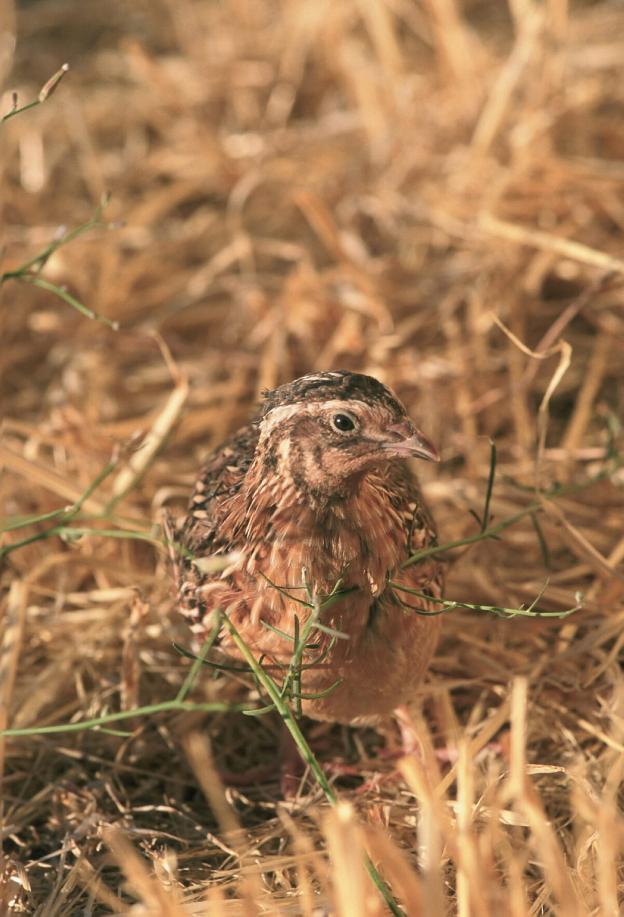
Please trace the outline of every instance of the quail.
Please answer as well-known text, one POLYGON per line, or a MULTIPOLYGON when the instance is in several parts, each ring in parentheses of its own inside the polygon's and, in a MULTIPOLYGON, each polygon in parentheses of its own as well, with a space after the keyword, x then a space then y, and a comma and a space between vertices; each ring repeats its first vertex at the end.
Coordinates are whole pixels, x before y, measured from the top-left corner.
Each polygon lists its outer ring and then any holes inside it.
MULTIPOLYGON (((443 586, 443 567, 435 556, 405 567, 406 560, 419 549, 435 544, 435 528, 407 459, 439 460, 436 451, 391 390, 371 376, 345 371, 311 373, 266 393, 257 416, 210 455, 197 480, 188 511, 173 533, 180 549, 177 562, 179 606, 199 641, 211 630, 216 608, 227 614, 254 655, 266 665, 287 666, 292 657, 296 622, 302 625, 311 608, 296 600, 304 583, 308 592, 321 597, 340 591, 341 598, 329 605, 319 621, 324 629, 315 631, 314 648, 304 650, 301 668, 301 712, 313 718, 351 724, 374 724, 412 700, 428 667, 438 639, 441 618, 433 614, 443 586), (217 569, 201 559, 226 554, 225 568, 217 569)), ((222 633, 221 650, 237 656, 229 634, 222 633)))

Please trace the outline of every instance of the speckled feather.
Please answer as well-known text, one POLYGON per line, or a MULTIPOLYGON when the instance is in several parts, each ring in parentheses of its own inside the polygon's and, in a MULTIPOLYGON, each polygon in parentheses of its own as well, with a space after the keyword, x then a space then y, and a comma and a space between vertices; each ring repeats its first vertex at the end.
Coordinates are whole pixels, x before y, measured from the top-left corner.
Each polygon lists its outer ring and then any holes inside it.
MULTIPOLYGON (((267 394, 259 416, 211 454, 198 479, 187 514, 175 535, 193 559, 238 551, 241 559, 219 574, 203 574, 188 556, 177 563, 180 608, 200 639, 210 626, 210 610, 225 609, 255 654, 280 663, 288 662, 293 645, 263 625, 263 621, 292 635, 294 616, 305 617, 305 609, 270 584, 292 589, 301 586, 304 574, 320 595, 329 594, 339 579, 354 591, 327 610, 322 623, 349 635, 349 640, 335 640, 320 665, 305 670, 304 693, 320 693, 341 678, 341 685, 325 697, 304 701, 304 711, 313 717, 348 722, 374 722, 414 696, 436 645, 441 619, 416 613, 437 610, 435 603, 391 589, 388 579, 439 597, 442 586, 442 565, 434 559, 402 569, 402 564, 411 553, 435 541, 435 530, 415 478, 404 460, 375 457, 392 431, 409 423, 403 406, 387 388, 371 377, 344 372, 311 374, 267 394), (358 434, 342 437, 327 426, 331 411, 348 409, 362 425, 358 434)), ((321 633, 316 658, 330 638, 321 633)), ((232 647, 224 636, 221 647, 231 653, 232 647)))

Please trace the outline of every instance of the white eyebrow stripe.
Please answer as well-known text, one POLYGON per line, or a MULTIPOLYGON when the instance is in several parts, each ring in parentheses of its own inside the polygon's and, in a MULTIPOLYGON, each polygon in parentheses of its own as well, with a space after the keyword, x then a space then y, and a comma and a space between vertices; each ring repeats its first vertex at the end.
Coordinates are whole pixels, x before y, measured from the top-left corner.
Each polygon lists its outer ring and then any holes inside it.
POLYGON ((262 420, 261 427, 263 435, 267 435, 275 426, 291 417, 296 413, 312 413, 314 408, 320 405, 324 408, 355 414, 354 407, 365 408, 369 407, 364 401, 351 399, 336 399, 327 401, 299 402, 293 404, 277 406, 269 411, 262 420))
POLYGON ((262 430, 267 432, 275 426, 301 410, 302 404, 297 402, 296 404, 282 405, 271 409, 263 418, 260 425, 262 430))
POLYGON ((342 378, 344 374, 337 372, 327 372, 322 374, 316 375, 311 374, 301 378, 306 382, 324 382, 328 380, 328 378, 342 378))
POLYGON ((352 413, 354 405, 360 408, 366 408, 371 407, 367 403, 356 399, 334 399, 322 401, 312 402, 305 405, 307 409, 311 409, 315 405, 320 405, 331 410, 342 410, 347 412, 351 409, 352 413))

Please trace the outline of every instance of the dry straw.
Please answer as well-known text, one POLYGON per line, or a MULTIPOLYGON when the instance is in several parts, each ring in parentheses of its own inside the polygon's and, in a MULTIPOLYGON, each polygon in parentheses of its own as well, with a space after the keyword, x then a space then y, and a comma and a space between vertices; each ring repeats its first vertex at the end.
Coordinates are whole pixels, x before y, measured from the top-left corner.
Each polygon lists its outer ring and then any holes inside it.
POLYGON ((135 915, 372 914, 615 917, 623 908, 621 787, 624 746, 622 464, 623 349, 622 208, 624 12, 614 3, 370 0, 318 0, 77 4, 69 0, 19 5, 0 0, 1 188, 0 338, 2 342, 2 632, 0 683, 2 794, 1 912, 46 915, 127 913, 135 915), (268 670, 235 672, 194 663, 173 649, 189 640, 173 606, 162 518, 183 508, 201 455, 247 418, 260 391, 311 369, 338 367, 368 371, 395 387, 420 425, 442 449, 443 466, 421 472, 450 562, 442 643, 412 720, 421 748, 397 764, 375 731, 297 724, 297 665, 281 681, 268 670), (280 799, 274 764, 281 716, 289 721, 309 768, 293 802, 280 799))

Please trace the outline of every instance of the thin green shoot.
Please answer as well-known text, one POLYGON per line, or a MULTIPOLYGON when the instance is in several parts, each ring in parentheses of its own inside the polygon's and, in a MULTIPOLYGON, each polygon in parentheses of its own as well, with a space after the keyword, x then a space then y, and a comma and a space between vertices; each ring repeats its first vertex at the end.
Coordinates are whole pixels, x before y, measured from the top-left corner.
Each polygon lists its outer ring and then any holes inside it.
POLYGON ((530 514, 530 519, 536 534, 542 556, 544 566, 547 570, 551 568, 550 554, 547 542, 536 514, 530 514))
POLYGON ((70 69, 68 63, 64 63, 46 82, 39 91, 37 98, 22 106, 18 106, 18 100, 17 93, 13 93, 13 106, 9 111, 0 117, 0 124, 4 123, 12 118, 40 105, 48 99, 56 89, 65 75, 70 69))
MULTIPOLYGON (((395 590, 413 595, 423 599, 444 606, 442 611, 451 611, 457 608, 467 609, 473 611, 491 613, 506 619, 517 617, 540 618, 566 618, 582 608, 582 597, 580 593, 576 593, 575 597, 576 603, 573 607, 560 611, 548 611, 538 610, 534 607, 542 597, 546 589, 547 583, 542 589, 536 598, 527 608, 509 608, 500 606, 471 603, 455 600, 448 600, 436 597, 424 592, 390 580, 389 585, 395 590)), ((419 609, 413 609, 416 613, 433 614, 438 614, 441 612, 424 612, 419 609)))
POLYGON ((0 736, 9 737, 20 737, 81 732, 94 729, 114 723, 135 718, 169 712, 201 712, 205 713, 242 712, 246 705, 242 704, 230 704, 214 702, 208 703, 193 703, 174 699, 155 704, 147 705, 107 714, 73 723, 58 724, 47 726, 41 726, 14 728, 8 728, 0 731, 0 736))
POLYGON ((266 621, 261 620, 261 625, 266 629, 270 631, 280 637, 292 643, 295 642, 295 637, 293 635, 289 634, 266 621))
POLYGON ((343 678, 339 678, 326 688, 313 693, 302 692, 295 696, 304 700, 314 700, 328 696, 336 690, 343 682, 343 678))
POLYGON ((36 516, 21 517, 11 520, 5 525, 0 527, 0 533, 10 531, 55 518, 59 518, 63 522, 69 521, 77 516, 85 503, 117 467, 119 462, 119 453, 116 453, 91 482, 74 503, 50 512, 36 516))
POLYGON ((216 620, 212 630, 208 637, 204 642, 187 675, 175 699, 178 702, 183 702, 193 688, 198 676, 207 656, 215 642, 218 636, 222 626, 221 612, 217 612, 215 616, 216 620))
POLYGON ((497 452, 495 443, 491 441, 491 448, 489 472, 486 490, 486 494, 481 526, 481 532, 487 531, 490 521, 490 506, 493 490, 495 478, 497 458, 497 452))
POLYGON ((63 287, 44 278, 30 273, 26 273, 17 276, 15 279, 25 282, 51 293, 89 319, 96 320, 115 330, 119 330, 119 323, 108 318, 96 312, 92 309, 84 304, 63 287))
POLYGON ((70 230, 62 233, 39 252, 11 270, 0 273, 0 286, 10 280, 29 283, 54 295, 69 305, 87 318, 104 323, 114 330, 118 330, 119 326, 117 322, 99 314, 87 306, 64 288, 41 276, 41 272, 54 252, 71 242, 75 239, 95 228, 108 227, 109 224, 102 223, 101 218, 103 210, 109 200, 108 196, 104 196, 89 220, 70 230))
MULTIPOLYGON (((296 718, 301 719, 303 714, 301 700, 301 665, 305 648, 305 641, 300 638, 300 625, 299 618, 295 613, 294 618, 294 638, 295 652, 293 659, 299 654, 299 658, 298 665, 294 666, 292 674, 292 692, 295 702, 296 718)), ((287 685, 287 678, 283 684, 287 685)))
MULTIPOLYGON (((475 534, 443 544, 435 544, 414 553, 400 566, 403 569, 428 558, 457 548, 471 545, 486 540, 492 539, 528 516, 535 515, 544 511, 543 500, 556 499, 563 496, 569 496, 586 490, 590 487, 610 477, 624 466, 624 457, 618 455, 609 465, 583 482, 563 486, 557 483, 541 493, 542 500, 535 500, 522 509, 497 523, 475 534)), ((535 488, 521 488, 533 492, 535 488)))
POLYGON ((120 456, 117 452, 96 476, 73 504, 38 516, 33 516, 10 520, 0 531, 4 532, 11 531, 53 519, 59 520, 57 524, 20 540, 7 544, 0 548, 0 559, 27 545, 56 535, 69 539, 94 534, 105 537, 116 537, 141 538, 160 545, 159 540, 145 532, 129 530, 107 530, 92 528, 76 528, 66 525, 79 515, 85 503, 118 466, 120 456))
MULTIPOLYGON (((294 741, 304 763, 311 771, 329 803, 334 806, 338 800, 321 766, 305 738, 298 723, 280 689, 271 677, 258 663, 250 649, 240 635, 227 615, 224 619, 224 623, 240 653, 254 672, 267 693, 294 741)), ((366 865, 369 875, 381 894, 386 905, 392 914, 401 917, 402 913, 391 892, 371 861, 367 858, 366 865)))
POLYGON ((275 707, 273 703, 267 705, 259 708, 251 708, 242 710, 242 712, 245 716, 254 717, 258 717, 266 715, 275 712, 275 707))
POLYGON ((260 570, 260 576, 273 588, 290 601, 301 605, 308 608, 313 608, 311 603, 290 594, 285 588, 278 585, 271 580, 260 570))

